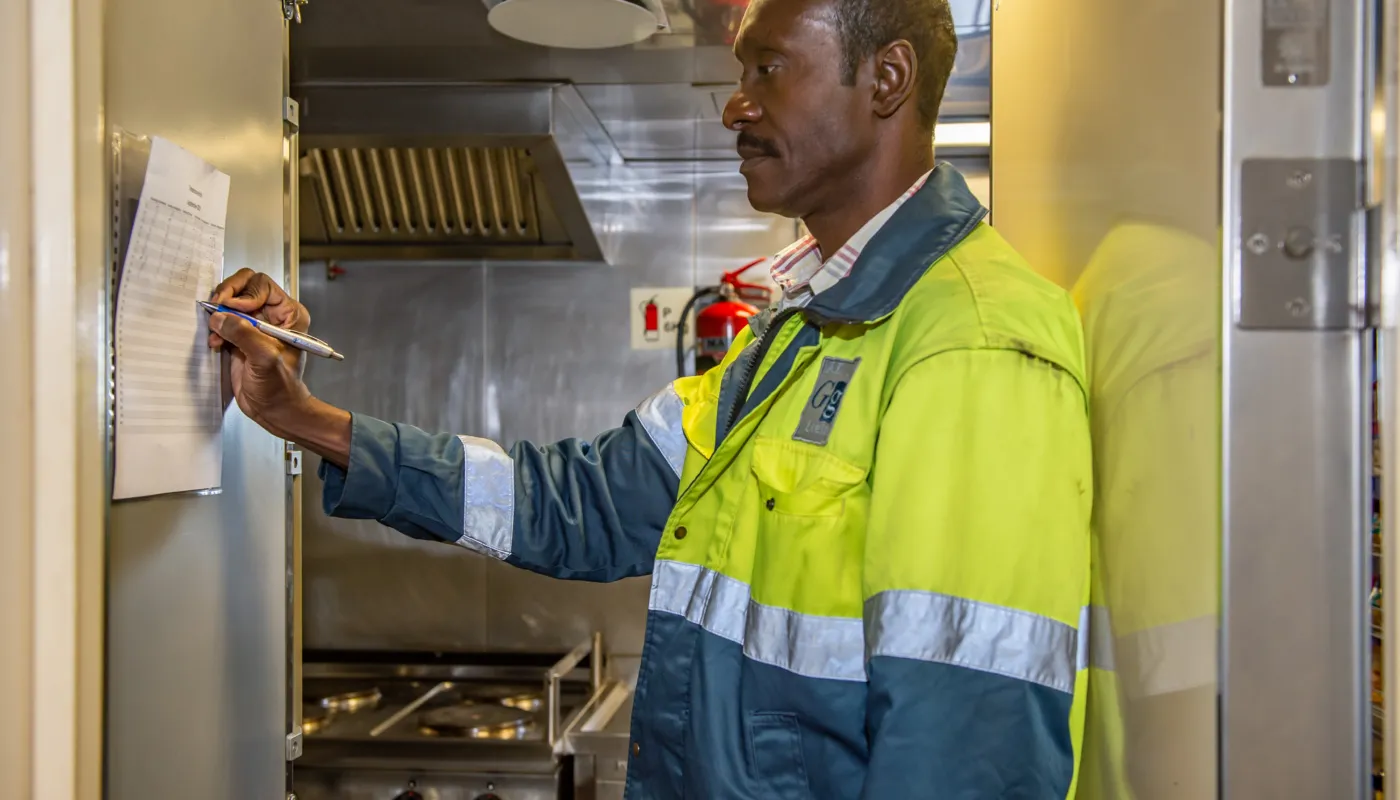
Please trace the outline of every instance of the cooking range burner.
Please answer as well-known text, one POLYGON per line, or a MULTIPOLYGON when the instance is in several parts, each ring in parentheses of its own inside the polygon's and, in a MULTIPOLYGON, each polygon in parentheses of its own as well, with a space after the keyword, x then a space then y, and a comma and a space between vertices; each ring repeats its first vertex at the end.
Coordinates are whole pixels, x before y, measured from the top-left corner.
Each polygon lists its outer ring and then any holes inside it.
POLYGON ((513 740, 523 738, 530 730, 534 721, 534 713, 496 703, 477 704, 469 702, 435 709, 424 713, 419 717, 419 729, 424 735, 461 738, 513 740))
POLYGON ((382 700, 382 692, 376 687, 364 690, 354 691, 331 695, 321 699, 320 705, 333 714, 342 713, 353 713, 360 710, 376 708, 382 700))
POLYGON ((541 710, 545 697, 542 692, 524 689, 519 686, 499 685, 475 685, 459 684, 457 688, 469 701, 488 702, 532 713, 541 710))

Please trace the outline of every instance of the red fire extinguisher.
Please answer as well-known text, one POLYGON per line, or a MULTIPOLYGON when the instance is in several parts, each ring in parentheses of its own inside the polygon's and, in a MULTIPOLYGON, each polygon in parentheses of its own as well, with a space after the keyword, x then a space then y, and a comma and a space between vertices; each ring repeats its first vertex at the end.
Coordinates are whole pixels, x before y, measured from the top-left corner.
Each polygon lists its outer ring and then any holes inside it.
POLYGON ((771 291, 767 286, 745 283, 739 279, 742 274, 768 259, 756 259, 731 272, 725 273, 717 286, 701 288, 690 300, 681 314, 677 340, 677 363, 678 375, 685 376, 685 323, 692 307, 706 300, 712 301, 700 308, 695 322, 696 350, 695 367, 698 374, 702 374, 722 361, 734 339, 760 309, 756 304, 766 307, 771 300, 771 291))
POLYGON ((644 319, 643 337, 647 342, 658 341, 660 337, 658 307, 654 296, 639 306, 644 319))

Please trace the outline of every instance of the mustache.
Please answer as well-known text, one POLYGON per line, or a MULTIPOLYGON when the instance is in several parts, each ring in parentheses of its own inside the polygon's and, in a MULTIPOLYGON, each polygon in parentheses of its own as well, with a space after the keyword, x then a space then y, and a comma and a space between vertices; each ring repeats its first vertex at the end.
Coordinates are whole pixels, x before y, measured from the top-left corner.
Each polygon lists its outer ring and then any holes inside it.
POLYGON ((766 156, 775 157, 778 155, 776 146, 768 140, 759 137, 749 132, 745 131, 739 133, 737 139, 737 146, 751 148, 757 150, 766 156))

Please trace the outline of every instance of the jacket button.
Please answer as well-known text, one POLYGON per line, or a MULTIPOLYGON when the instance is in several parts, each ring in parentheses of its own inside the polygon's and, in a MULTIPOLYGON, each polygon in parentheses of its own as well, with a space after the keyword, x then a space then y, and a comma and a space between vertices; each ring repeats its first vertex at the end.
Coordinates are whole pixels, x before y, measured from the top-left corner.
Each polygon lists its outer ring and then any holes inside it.
POLYGON ((631 751, 633 756, 639 756, 640 752, 640 744, 636 742, 632 743, 631 751))
POLYGON ((679 540, 685 538, 687 534, 687 529, 683 526, 679 526, 681 527, 677 527, 674 533, 674 537, 679 540))
POLYGON ((769 498, 766 502, 766 508, 771 511, 775 509, 775 498, 769 498))

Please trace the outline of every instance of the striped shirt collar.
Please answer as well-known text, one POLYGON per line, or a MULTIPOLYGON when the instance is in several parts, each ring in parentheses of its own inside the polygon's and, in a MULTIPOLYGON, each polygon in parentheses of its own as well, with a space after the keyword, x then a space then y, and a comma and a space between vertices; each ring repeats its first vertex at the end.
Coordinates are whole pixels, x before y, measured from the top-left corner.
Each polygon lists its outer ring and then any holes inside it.
POLYGON ((779 307, 805 306, 818 294, 830 288, 849 275, 863 249, 899 208, 925 184, 932 171, 922 176, 902 195, 868 221, 832 257, 824 259, 817 241, 809 234, 801 238, 774 256, 770 272, 772 278, 783 292, 779 307))

